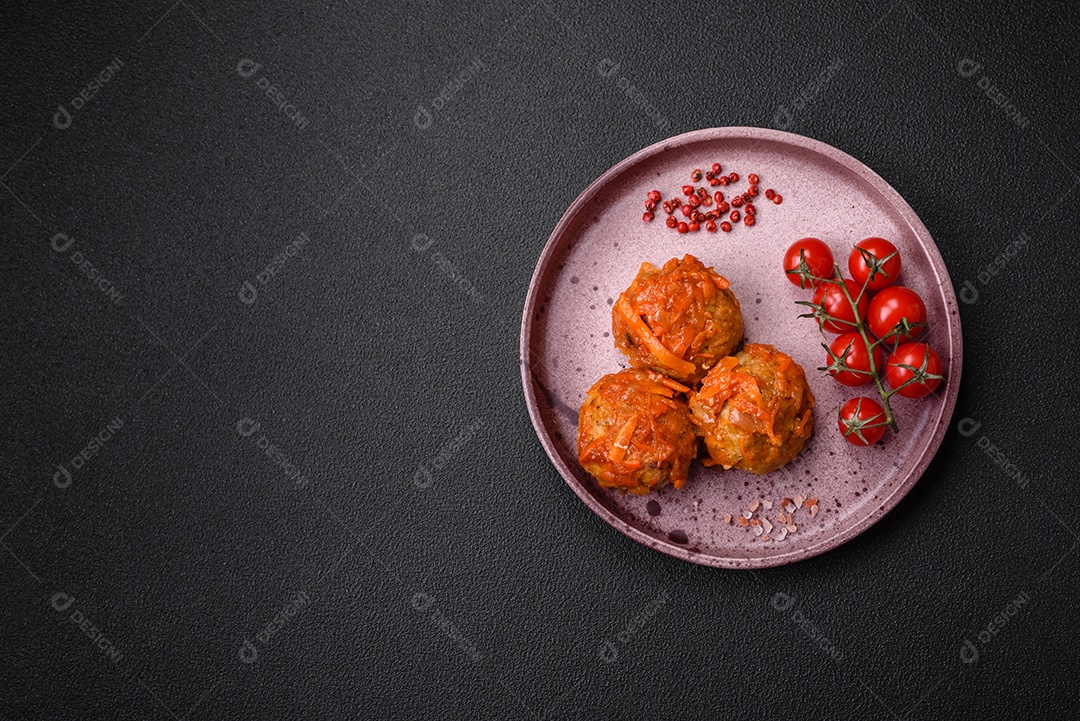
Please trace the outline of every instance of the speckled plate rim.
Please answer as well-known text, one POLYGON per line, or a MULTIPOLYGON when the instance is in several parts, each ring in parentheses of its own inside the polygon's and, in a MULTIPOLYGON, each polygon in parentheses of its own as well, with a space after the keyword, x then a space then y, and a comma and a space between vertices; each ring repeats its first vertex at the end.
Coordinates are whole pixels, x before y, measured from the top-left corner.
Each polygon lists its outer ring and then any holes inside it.
POLYGON ((895 507, 923 475, 943 441, 955 407, 962 370, 962 334, 955 292, 943 259, 928 230, 911 207, 890 184, 857 159, 821 141, 774 129, 733 126, 696 130, 666 139, 642 149, 616 164, 593 182, 573 201, 553 230, 539 258, 530 283, 523 311, 519 353, 519 360, 524 394, 532 425, 548 456, 571 489, 595 513, 616 530, 642 544, 673 557, 701 565, 724 568, 761 568, 785 565, 819 555, 843 544, 865 531, 895 507), (773 141, 813 151, 843 166, 866 181, 904 220, 927 252, 935 278, 945 300, 948 321, 949 371, 940 412, 934 422, 934 432, 922 447, 919 458, 907 477, 872 511, 812 545, 786 553, 765 557, 728 557, 695 552, 662 538, 645 533, 609 510, 577 478, 559 454, 540 416, 529 353, 532 328, 540 281, 574 218, 598 191, 631 167, 649 157, 684 145, 726 139, 773 141))

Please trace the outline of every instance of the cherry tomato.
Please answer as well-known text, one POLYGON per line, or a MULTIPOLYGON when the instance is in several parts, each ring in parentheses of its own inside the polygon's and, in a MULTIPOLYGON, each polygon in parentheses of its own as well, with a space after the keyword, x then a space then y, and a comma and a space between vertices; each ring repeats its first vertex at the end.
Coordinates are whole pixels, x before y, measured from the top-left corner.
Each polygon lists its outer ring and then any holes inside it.
POLYGON ((898 395, 909 398, 919 398, 930 394, 940 385, 942 378, 942 365, 938 354, 925 343, 905 343, 896 348, 887 358, 886 363, 885 380, 898 395))
POLYGON ((853 280, 870 291, 878 291, 895 283, 901 270, 901 257, 895 246, 888 240, 877 237, 869 237, 856 244, 848 258, 848 269, 853 280))
POLYGON ((810 275, 820 278, 831 278, 833 274, 834 259, 831 250, 821 239, 807 237, 797 241, 790 246, 784 257, 784 269, 788 278, 792 283, 801 288, 817 287, 821 282, 805 277, 810 275))
POLYGON ((883 407, 876 401, 865 396, 848 400, 840 409, 838 417, 838 426, 841 433, 851 444, 858 446, 868 446, 877 442, 883 437, 885 429, 885 417, 883 407))
MULTIPOLYGON (((838 320, 819 320, 823 330, 834 333, 843 333, 853 329, 856 319, 851 305, 839 284, 835 283, 822 284, 816 289, 812 300, 814 305, 820 307, 824 300, 826 312, 838 320)), ((852 300, 858 299, 857 304, 860 319, 866 319, 869 302, 867 293, 863 293, 860 298, 861 287, 850 279, 843 279, 852 300)))
POLYGON ((911 341, 920 335, 926 324, 926 311, 924 303, 917 293, 907 288, 899 286, 890 286, 877 293, 870 303, 868 318, 870 329, 876 337, 884 339, 885 343, 890 346, 911 341), (889 335, 898 325, 906 321, 907 330, 897 331, 894 335, 889 335))
MULTIPOLYGON (((850 331, 838 335, 830 344, 831 355, 827 357, 828 372, 839 383, 846 386, 859 386, 871 381, 869 357, 867 346, 862 337, 857 331, 850 331), (834 367, 833 357, 841 359, 846 366, 853 370, 839 370, 834 367), (864 371, 859 373, 853 371, 864 371)), ((884 368, 884 355, 883 348, 879 345, 874 347, 875 368, 880 374, 884 368)), ((870 336, 870 344, 874 343, 875 339, 870 336)))

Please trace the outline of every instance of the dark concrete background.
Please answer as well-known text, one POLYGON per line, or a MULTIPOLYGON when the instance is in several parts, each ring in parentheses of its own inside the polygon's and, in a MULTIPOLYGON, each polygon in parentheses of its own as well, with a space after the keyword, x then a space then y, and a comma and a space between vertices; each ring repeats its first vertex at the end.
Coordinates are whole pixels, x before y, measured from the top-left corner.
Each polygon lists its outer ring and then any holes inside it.
POLYGON ((1078 576, 1071 361, 1078 349, 1071 301, 1080 155, 1076 142, 1078 9, 1055 4, 869 4, 577 5, 554 0, 462 7, 452 4, 163 3, 4 5, 1 189, 4 344, 0 535, 0 719, 28 718, 685 718, 764 715, 804 718, 1076 717, 1078 654, 1074 613, 1078 576), (559 478, 533 434, 520 389, 516 340, 526 287, 545 240, 566 206, 595 177, 631 152, 677 132, 720 125, 778 126, 831 143, 873 167, 913 205, 937 240, 959 292, 964 287, 965 375, 953 428, 924 479, 894 512, 857 540, 811 561, 754 574, 693 567, 634 544, 591 515, 559 478))

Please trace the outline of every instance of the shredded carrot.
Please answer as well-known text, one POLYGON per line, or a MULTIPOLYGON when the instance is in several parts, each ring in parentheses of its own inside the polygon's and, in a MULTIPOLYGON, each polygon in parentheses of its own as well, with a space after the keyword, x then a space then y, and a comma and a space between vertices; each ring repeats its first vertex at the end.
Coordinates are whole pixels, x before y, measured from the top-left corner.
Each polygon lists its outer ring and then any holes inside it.
POLYGON ((620 462, 624 460, 631 438, 640 418, 639 414, 636 413, 631 415, 619 430, 609 452, 609 460, 616 462, 620 462))
POLYGON ((697 394, 699 398, 703 400, 716 398, 714 402, 720 404, 734 393, 737 379, 732 371, 738 366, 739 360, 731 355, 720 360, 706 378, 701 390, 697 394))
POLYGON ((580 450, 579 459, 583 460, 593 456, 595 452, 603 446, 607 440, 607 436, 601 435, 589 443, 580 450))
POLYGON ((633 334, 638 339, 649 349, 661 365, 670 369, 682 377, 691 377, 696 371, 695 365, 677 356, 666 348, 640 316, 631 306, 626 296, 621 294, 613 309, 622 316, 633 334))
POLYGON ((684 393, 689 393, 691 389, 690 388, 664 376, 662 376, 656 379, 660 383, 677 392, 684 393))
POLYGON ((738 359, 733 356, 728 356, 721 360, 718 365, 726 370, 731 370, 735 368, 739 363, 738 359))

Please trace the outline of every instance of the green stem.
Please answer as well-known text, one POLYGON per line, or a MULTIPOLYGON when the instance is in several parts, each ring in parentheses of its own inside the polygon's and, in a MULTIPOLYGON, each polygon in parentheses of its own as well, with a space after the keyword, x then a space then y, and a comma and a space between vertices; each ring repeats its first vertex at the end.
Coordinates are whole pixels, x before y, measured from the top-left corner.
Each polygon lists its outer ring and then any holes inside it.
MULTIPOLYGON (((870 370, 874 381, 879 391, 885 415, 885 422, 895 435, 899 433, 899 428, 893 416, 889 400, 891 395, 885 388, 881 379, 881 375, 876 367, 875 355, 863 322, 858 310, 857 302, 852 298, 846 284, 842 281, 838 284, 851 306, 856 320, 855 325, 856 329, 860 334, 868 350, 870 370)), ((837 276, 842 278, 839 266, 834 261, 834 268, 837 276)), ((866 283, 860 292, 860 300, 866 290, 866 283)))

